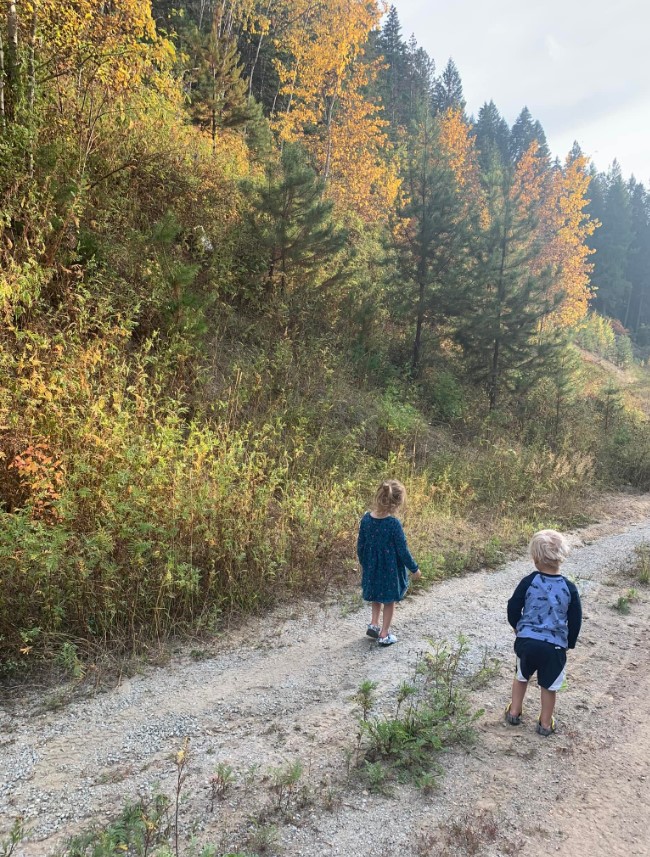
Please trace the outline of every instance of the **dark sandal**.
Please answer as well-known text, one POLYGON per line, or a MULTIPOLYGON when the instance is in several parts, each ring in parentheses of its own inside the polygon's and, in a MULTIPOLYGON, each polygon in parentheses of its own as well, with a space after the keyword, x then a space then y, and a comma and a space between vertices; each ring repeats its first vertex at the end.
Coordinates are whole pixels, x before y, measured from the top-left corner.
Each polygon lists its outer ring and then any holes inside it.
POLYGON ((556 730, 556 725, 555 718, 552 716, 550 728, 547 728, 541 725, 541 721, 539 718, 536 728, 536 733, 544 737, 548 737, 553 734, 556 730))
POLYGON ((509 703, 506 708, 504 716, 507 723, 514 726, 522 724, 522 716, 523 712, 518 715, 514 715, 510 713, 511 703, 509 703))

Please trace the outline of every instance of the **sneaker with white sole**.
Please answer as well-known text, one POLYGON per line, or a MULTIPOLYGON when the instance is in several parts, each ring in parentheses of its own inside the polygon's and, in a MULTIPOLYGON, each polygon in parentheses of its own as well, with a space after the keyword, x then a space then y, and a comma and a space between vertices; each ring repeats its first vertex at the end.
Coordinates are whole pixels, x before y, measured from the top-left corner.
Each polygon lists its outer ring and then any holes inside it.
POLYGON ((366 632, 366 635, 376 640, 379 636, 381 628, 378 625, 368 624, 366 632))
POLYGON ((389 646, 393 644, 398 642, 397 638, 390 632, 387 636, 383 637, 379 637, 377 640, 377 644, 380 646, 389 646))

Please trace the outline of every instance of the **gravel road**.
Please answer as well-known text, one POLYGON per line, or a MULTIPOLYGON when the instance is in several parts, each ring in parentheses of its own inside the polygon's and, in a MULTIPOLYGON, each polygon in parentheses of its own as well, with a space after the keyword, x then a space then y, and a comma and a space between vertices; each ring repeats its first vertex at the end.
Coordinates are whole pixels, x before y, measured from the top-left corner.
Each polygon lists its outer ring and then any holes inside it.
POLYGON ((639 543, 650 542, 650 499, 620 497, 603 516, 602 523, 570 535, 575 548, 563 569, 578 581, 586 614, 579 647, 569 656, 569 687, 558 697, 558 734, 547 740, 534 734, 538 692, 531 688, 528 721, 519 729, 504 726, 501 713, 509 692, 513 637, 504 619, 505 603, 518 580, 532 568, 529 559, 512 561, 497 571, 476 573, 441 583, 400 605, 396 625, 400 643, 383 651, 364 636, 366 611, 349 604, 290 603, 221 640, 197 660, 188 647, 163 668, 149 667, 112 688, 53 709, 52 697, 30 691, 4 698, 0 707, 0 843, 17 815, 24 815, 29 834, 15 852, 20 857, 56 854, 70 835, 113 816, 127 800, 150 794, 155 787, 171 795, 176 773, 172 756, 189 736, 190 761, 180 814, 184 854, 190 839, 214 844, 218 854, 244 845, 255 817, 261 818, 269 798, 268 770, 299 758, 313 800, 278 827, 278 846, 284 855, 378 856, 393 852, 408 857, 553 853, 602 857, 650 855, 647 833, 650 825, 650 593, 642 587, 627 617, 611 606, 631 585, 624 570, 639 543), (390 705, 399 684, 409 678, 428 637, 453 640, 460 631, 471 641, 466 669, 477 669, 486 650, 503 661, 501 673, 473 697, 483 710, 475 747, 443 755, 445 774, 438 789, 426 796, 410 785, 398 785, 391 796, 369 794, 358 785, 342 788, 346 751, 355 735, 354 705, 349 698, 365 678, 378 682, 382 708, 390 705), (226 798, 211 808, 209 780, 219 762, 233 766, 239 777, 226 798))

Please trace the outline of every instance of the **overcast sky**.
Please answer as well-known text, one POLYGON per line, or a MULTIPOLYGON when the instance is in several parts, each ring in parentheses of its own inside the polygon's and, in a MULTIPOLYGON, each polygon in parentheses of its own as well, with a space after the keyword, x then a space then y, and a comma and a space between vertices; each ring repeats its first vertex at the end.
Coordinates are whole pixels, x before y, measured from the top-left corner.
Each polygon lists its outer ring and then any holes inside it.
POLYGON ((575 139, 600 170, 606 170, 616 157, 626 177, 633 174, 650 187, 650 6, 640 0, 619 0, 618 4, 599 0, 547 0, 543 3, 517 0, 392 0, 397 8, 405 41, 412 33, 435 61, 438 73, 452 56, 462 77, 468 113, 477 114, 481 104, 492 99, 511 126, 524 105, 543 124, 552 153, 564 158, 575 139))

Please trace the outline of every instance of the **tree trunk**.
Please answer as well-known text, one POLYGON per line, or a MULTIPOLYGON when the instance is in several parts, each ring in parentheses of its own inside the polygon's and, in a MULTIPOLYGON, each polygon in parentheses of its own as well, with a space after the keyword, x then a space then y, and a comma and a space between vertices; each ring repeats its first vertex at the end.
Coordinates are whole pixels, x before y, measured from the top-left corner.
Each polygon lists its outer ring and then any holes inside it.
POLYGON ((500 362, 501 330, 501 315, 505 296, 504 289, 505 266, 507 251, 508 210, 506 214, 501 245, 501 255, 497 293, 497 322, 496 333, 493 345, 492 361, 489 384, 489 411, 491 412, 496 409, 501 368, 500 362))
POLYGON ((421 356, 421 338, 424 321, 425 289, 424 272, 420 270, 419 274, 418 305, 416 321, 416 331, 413 345, 412 360, 412 375, 417 378, 421 356))
POLYGON ((7 113, 10 120, 15 118, 17 104, 19 100, 20 80, 18 54, 18 25, 16 4, 15 0, 9 0, 7 27, 8 38, 7 53, 7 67, 6 71, 8 96, 7 113))
POLYGON ((326 112, 327 144, 326 158, 324 167, 323 178, 327 183, 330 173, 332 148, 332 134, 331 130, 333 118, 333 112, 336 101, 336 96, 332 94, 329 106, 326 112))
POLYGON ((628 295, 626 305, 626 309, 623 323, 623 327, 628 328, 628 323, 631 306, 632 300, 633 288, 631 284, 628 291, 628 295))
POLYGON ((489 412, 495 411, 498 398, 498 383, 500 367, 499 363, 500 351, 500 339, 497 337, 494 342, 493 347, 492 362, 488 389, 489 393, 489 412))
POLYGON ((4 57, 4 47, 1 32, 0 35, 0 131, 4 133, 6 130, 5 95, 5 80, 4 57))
MULTIPOLYGON (((414 376, 417 376, 419 367, 421 344, 421 335, 423 324, 423 314, 419 311, 416 323, 416 332, 414 341, 412 361, 412 372, 414 376)), ((421 293, 423 290, 421 286, 421 293)))
MULTIPOLYGON (((253 81, 254 73, 259 57, 264 36, 264 34, 260 33, 254 60, 253 61, 249 78, 249 97, 252 97, 253 93, 253 81)), ((265 12, 266 15, 268 15, 273 0, 268 0, 265 12)), ((262 98, 262 94, 260 91, 260 102, 262 98)))
POLYGON ((28 109, 29 121, 32 132, 30 136, 28 156, 28 173, 31 179, 34 173, 34 144, 33 137, 36 84, 35 61, 36 27, 37 29, 37 4, 35 3, 33 8, 30 32, 28 56, 28 109))
POLYGON ((645 293, 645 289, 642 288, 640 293, 637 311, 636 321, 634 329, 636 335, 638 334, 640 326, 642 314, 645 293))

